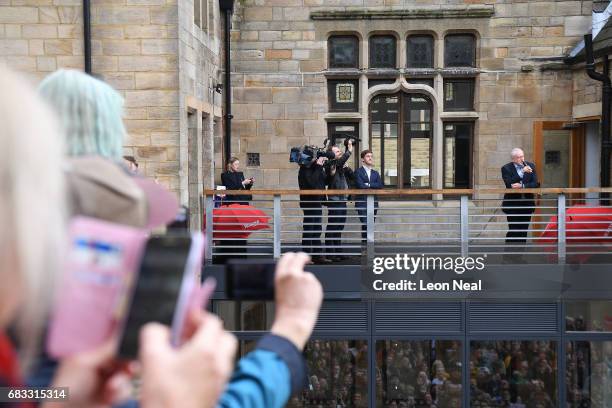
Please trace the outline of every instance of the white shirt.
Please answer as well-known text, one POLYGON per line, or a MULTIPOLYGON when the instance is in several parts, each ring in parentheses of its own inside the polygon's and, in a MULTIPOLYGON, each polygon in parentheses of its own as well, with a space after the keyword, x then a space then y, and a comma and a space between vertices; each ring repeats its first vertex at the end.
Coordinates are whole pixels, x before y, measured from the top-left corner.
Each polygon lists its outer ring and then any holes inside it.
POLYGON ((370 182, 371 178, 371 173, 372 169, 370 167, 363 165, 365 166, 363 166, 368 178, 368 183, 370 182))
POLYGON ((515 168, 520 178, 522 179, 524 175, 524 166, 514 163, 515 168))

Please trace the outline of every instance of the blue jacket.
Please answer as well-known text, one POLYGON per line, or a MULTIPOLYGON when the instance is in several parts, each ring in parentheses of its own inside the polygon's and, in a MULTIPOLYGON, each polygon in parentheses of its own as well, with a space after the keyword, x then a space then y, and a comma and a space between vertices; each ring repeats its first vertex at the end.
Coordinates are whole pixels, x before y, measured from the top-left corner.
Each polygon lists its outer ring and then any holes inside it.
POLYGON ((259 341, 256 349, 240 360, 225 391, 218 402, 218 408, 283 408, 292 394, 301 391, 304 387, 306 379, 306 366, 302 355, 292 343, 281 337, 273 335, 267 335, 259 341))
MULTIPOLYGON (((357 189, 382 189, 384 185, 380 175, 378 172, 372 169, 370 175, 369 179, 364 167, 362 165, 355 173, 355 180, 357 189)), ((355 207, 366 207, 366 195, 357 195, 355 198, 355 207)), ((375 204, 378 204, 378 199, 375 197, 375 204)))

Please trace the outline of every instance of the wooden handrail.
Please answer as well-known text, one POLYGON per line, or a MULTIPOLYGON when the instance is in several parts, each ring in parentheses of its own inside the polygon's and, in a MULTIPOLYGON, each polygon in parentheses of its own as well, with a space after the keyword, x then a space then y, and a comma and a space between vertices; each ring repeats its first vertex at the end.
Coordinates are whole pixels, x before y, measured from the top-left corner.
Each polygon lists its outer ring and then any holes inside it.
POLYGON ((396 196, 432 195, 436 194, 443 195, 462 195, 485 194, 518 194, 522 193, 545 194, 573 194, 596 193, 612 193, 612 188, 594 188, 540 188, 518 189, 492 188, 470 189, 378 189, 380 190, 370 189, 366 190, 360 189, 338 190, 309 190, 287 189, 270 190, 266 189, 252 190, 216 190, 208 189, 204 190, 203 195, 206 196, 218 194, 235 195, 340 195, 357 195, 396 196))

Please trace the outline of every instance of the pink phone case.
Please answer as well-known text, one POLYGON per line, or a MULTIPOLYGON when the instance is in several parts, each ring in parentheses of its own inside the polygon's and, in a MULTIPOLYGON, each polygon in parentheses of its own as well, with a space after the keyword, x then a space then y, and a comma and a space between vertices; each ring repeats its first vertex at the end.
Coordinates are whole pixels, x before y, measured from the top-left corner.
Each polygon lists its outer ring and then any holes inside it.
POLYGON ((125 297, 130 291, 130 286, 136 276, 148 234, 147 230, 142 230, 78 216, 72 221, 69 232, 70 241, 63 280, 63 284, 60 288, 53 312, 47 340, 47 350, 51 357, 60 358, 95 348, 107 340, 123 317, 124 313, 125 297))

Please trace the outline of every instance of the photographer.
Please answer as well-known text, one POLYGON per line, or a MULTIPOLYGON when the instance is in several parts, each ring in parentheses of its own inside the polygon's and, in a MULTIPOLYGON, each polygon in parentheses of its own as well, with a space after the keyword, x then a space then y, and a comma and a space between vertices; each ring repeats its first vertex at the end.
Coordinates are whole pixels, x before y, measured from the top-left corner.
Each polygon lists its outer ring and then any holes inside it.
MULTIPOLYGON (((347 258, 339 254, 342 252, 341 238, 342 231, 346 220, 347 208, 346 204, 347 196, 343 194, 339 195, 329 195, 327 203, 328 209, 328 223, 325 234, 325 244, 329 259, 333 261, 341 261, 347 258)), ((328 190, 348 190, 348 178, 352 177, 353 170, 346 164, 352 153, 353 148, 352 139, 346 140, 346 150, 343 155, 338 145, 331 146, 331 150, 334 154, 335 158, 327 163, 326 169, 328 190)))
MULTIPOLYGON (((325 199, 325 195, 300 195, 300 207, 304 214, 302 238, 302 249, 312 255, 312 262, 322 264, 330 263, 331 261, 323 256, 322 247, 320 237, 322 230, 322 203, 325 199)), ((300 164, 298 175, 298 184, 300 190, 324 190, 326 185, 326 175, 324 165, 329 157, 322 156, 320 157, 314 157, 304 164, 300 164)))

